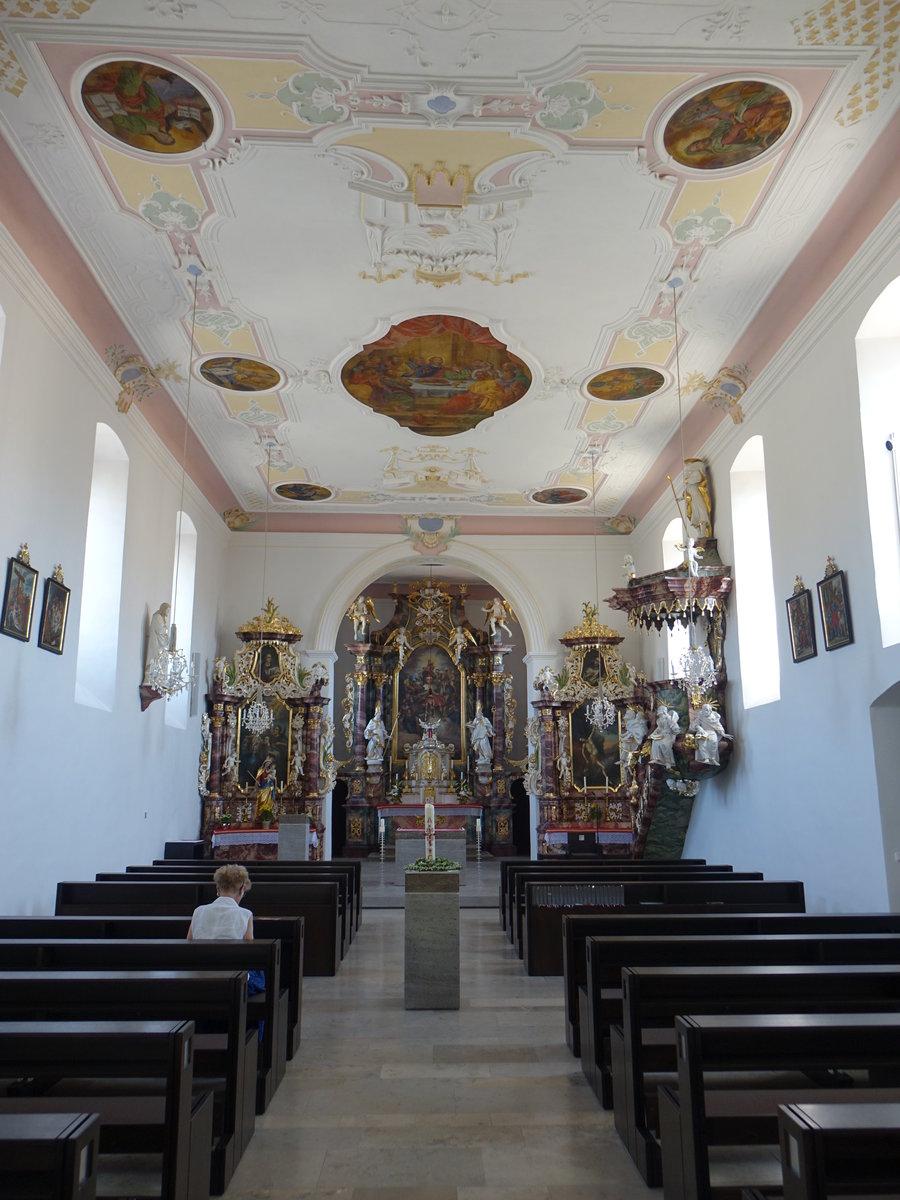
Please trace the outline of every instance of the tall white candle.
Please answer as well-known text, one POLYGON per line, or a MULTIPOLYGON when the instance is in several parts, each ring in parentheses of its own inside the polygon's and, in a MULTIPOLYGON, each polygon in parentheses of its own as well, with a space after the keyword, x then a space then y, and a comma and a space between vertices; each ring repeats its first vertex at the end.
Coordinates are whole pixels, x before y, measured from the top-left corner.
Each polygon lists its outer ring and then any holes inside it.
POLYGON ((426 828, 434 828, 435 822, 435 811, 434 804, 428 801, 425 805, 425 822, 426 828))
POLYGON ((385 819, 380 817, 379 824, 379 831, 381 836, 383 836, 385 832, 385 819))
POLYGON ((480 835, 481 831, 481 819, 477 817, 475 822, 476 828, 476 833, 480 835))

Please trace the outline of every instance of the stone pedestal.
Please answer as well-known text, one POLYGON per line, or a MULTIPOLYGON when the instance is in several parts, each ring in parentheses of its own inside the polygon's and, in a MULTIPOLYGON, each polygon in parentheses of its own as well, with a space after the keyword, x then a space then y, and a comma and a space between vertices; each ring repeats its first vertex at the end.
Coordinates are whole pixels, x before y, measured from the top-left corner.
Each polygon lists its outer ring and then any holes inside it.
POLYGON ((309 845, 310 819, 308 814, 282 814, 279 820, 278 835, 278 860, 294 860, 307 861, 309 857, 309 845))
POLYGON ((459 977, 460 954, 459 875, 456 871, 441 872, 407 872, 405 879, 405 934, 404 955, 405 1009, 459 1009, 460 994, 459 977))
MULTIPOLYGON (((423 831, 398 829, 394 834, 396 883, 402 883, 406 874, 404 867, 425 855, 425 841, 423 831)), ((460 863, 460 886, 464 885, 466 864, 466 837, 465 830, 446 830, 438 828, 435 833, 435 855, 460 863)))

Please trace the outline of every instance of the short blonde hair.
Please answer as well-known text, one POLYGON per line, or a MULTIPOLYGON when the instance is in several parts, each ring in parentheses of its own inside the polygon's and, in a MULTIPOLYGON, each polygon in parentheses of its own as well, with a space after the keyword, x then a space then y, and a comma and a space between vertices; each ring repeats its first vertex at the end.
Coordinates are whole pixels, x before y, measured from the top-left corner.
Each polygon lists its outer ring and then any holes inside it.
POLYGON ((246 893, 251 889, 251 882, 247 870, 243 865, 235 864, 227 864, 218 868, 214 874, 213 880, 218 890, 227 895, 232 895, 238 892, 242 887, 246 893))

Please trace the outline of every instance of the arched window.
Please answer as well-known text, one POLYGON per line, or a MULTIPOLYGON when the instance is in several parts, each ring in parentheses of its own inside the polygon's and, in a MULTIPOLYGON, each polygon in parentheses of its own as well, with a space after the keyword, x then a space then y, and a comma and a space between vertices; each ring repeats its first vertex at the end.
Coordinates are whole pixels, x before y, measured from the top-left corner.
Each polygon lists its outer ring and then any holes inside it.
POLYGON ((900 376, 900 281, 900 277, 888 285, 870 308, 856 336, 857 369, 859 382, 860 412, 876 590, 883 647, 900 642, 900 422, 897 404, 897 381, 900 376))
MULTIPOLYGON (((186 513, 180 511, 175 514, 175 547, 172 594, 174 598, 172 618, 177 630, 177 645, 190 663, 190 658, 197 549, 197 532, 193 523, 186 513)), ((186 728, 189 713, 190 691, 189 687, 167 701, 165 709, 165 724, 179 728, 186 728)))
POLYGON ((99 422, 96 432, 86 537, 76 667, 75 700, 79 704, 111 711, 114 705, 115 693, 129 460, 122 443, 107 425, 99 422))
POLYGON ((743 704, 745 709, 780 700, 780 670, 777 639, 776 610, 769 525, 763 438, 758 435, 750 438, 735 458, 730 474, 736 604, 743 704))
MULTIPOLYGON (((666 570, 681 567, 685 561, 684 544, 684 529, 680 517, 675 517, 664 530, 662 541, 662 550, 663 566, 666 570)), ((681 669, 681 659, 690 647, 690 627, 677 622, 666 634, 667 652, 666 677, 671 678, 677 677, 681 669)))

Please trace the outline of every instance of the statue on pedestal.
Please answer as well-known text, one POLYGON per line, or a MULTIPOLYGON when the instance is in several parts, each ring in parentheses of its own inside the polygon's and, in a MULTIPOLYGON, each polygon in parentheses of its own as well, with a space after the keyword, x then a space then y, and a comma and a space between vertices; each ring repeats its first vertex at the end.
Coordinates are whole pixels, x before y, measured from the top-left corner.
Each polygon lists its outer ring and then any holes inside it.
POLYGON ((387 742, 388 734, 382 718, 382 703, 377 701, 374 714, 365 727, 364 734, 367 740, 366 759, 367 765, 381 765, 383 760, 385 746, 387 742))
POLYGON ((163 602, 153 614, 150 620, 148 636, 147 650, 145 658, 144 684, 149 684, 149 673, 160 654, 168 649, 169 635, 169 618, 170 606, 168 602, 163 602))
POLYGON ((452 650, 455 664, 459 665, 461 656, 466 647, 467 642, 476 643, 473 635, 468 631, 457 625, 450 639, 450 646, 452 650))
POLYGON ((680 731, 679 717, 677 712, 662 703, 658 708, 656 728, 650 735, 651 743, 651 749, 650 762, 674 768, 675 764, 673 747, 674 741, 680 731))
POLYGON ((372 598, 360 595, 357 599, 352 602, 347 611, 346 616, 352 621, 354 630, 354 638, 359 642, 365 641, 366 629, 371 620, 378 622, 372 598))
POLYGON ((716 766, 720 765, 718 745, 720 738, 728 738, 732 736, 726 733, 719 716, 709 703, 705 703, 690 725, 689 732, 694 734, 696 741, 695 761, 716 766))
POLYGON ((506 617, 512 617, 512 611, 508 602, 498 597, 494 597, 492 601, 485 606, 483 610, 488 620, 491 639, 497 638, 498 629, 503 629, 510 637, 512 632, 506 617))
POLYGON ((491 723, 484 715, 481 703, 479 701, 474 719, 467 723, 472 739, 472 745, 476 758, 476 767, 490 766, 493 758, 492 741, 494 731, 491 723))

